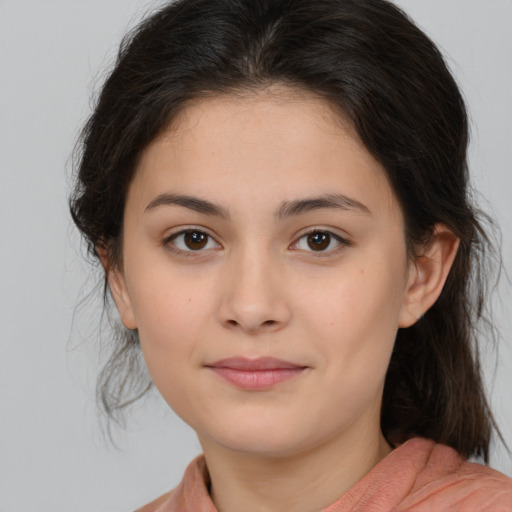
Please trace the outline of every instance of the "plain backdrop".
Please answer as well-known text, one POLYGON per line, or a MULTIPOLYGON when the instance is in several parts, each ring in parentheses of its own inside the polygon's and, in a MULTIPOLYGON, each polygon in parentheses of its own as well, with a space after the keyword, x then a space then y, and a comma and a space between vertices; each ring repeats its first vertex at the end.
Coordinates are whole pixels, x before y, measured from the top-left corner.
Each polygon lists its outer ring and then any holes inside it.
MULTIPOLYGON (((67 201, 70 185, 71 153, 78 131, 90 112, 90 99, 112 61, 123 33, 158 3, 145 0, 0 0, 0 330, 0 512, 117 512, 132 510, 173 487, 178 482, 187 463, 200 449, 192 431, 170 412, 156 393, 133 410, 126 432, 114 431, 117 449, 105 441, 98 423, 93 391, 99 356, 95 334, 100 308, 98 299, 76 310, 77 301, 93 287, 96 279, 83 261, 80 243, 68 216, 67 201)), ((512 0, 403 0, 399 2, 442 48, 466 96, 472 118, 471 169, 476 184, 502 228, 504 262, 512 274, 512 183, 511 160, 512 132, 512 0)), ((512 287, 504 280, 500 289, 501 301, 496 310, 496 321, 503 337, 497 363, 491 357, 486 363, 486 379, 504 436, 512 448, 512 287)), ((512 458, 498 445, 490 464, 512 476, 512 458)))

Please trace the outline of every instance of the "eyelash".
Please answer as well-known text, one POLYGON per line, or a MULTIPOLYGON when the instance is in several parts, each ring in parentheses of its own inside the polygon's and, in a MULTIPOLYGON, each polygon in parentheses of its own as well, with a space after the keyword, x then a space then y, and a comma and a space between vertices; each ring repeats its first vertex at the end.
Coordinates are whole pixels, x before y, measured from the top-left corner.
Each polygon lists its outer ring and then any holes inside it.
MULTIPOLYGON (((202 229, 190 227, 174 233, 163 240, 162 245, 170 251, 181 256, 190 257, 197 257, 206 251, 216 250, 222 247, 213 237, 202 229), (201 247, 195 250, 189 247, 188 250, 177 247, 175 242, 178 238, 188 234, 193 235, 195 234, 207 236, 205 247, 212 241, 216 244, 216 248, 207 248, 201 247)), ((326 229, 320 229, 316 228, 302 234, 299 238, 289 246, 291 250, 307 252, 314 257, 328 257, 336 254, 345 247, 352 245, 348 240, 326 229), (315 251, 315 250, 300 249, 297 247, 302 240, 307 240, 307 238, 316 235, 326 235, 329 237, 328 248, 334 240, 337 245, 333 248, 326 250, 315 251)))
POLYGON ((206 246, 212 241, 218 246, 214 249, 221 248, 221 245, 215 241, 214 237, 209 234, 202 229, 191 227, 177 232, 165 238, 162 243, 165 248, 172 252, 181 256, 190 257, 196 257, 206 250, 210 251, 213 248, 203 249, 205 248, 191 249, 181 249, 176 246, 175 240, 182 236, 186 236, 188 234, 196 234, 203 235, 207 237, 206 246))
POLYGON ((315 228, 301 235, 290 247, 294 248, 294 250, 302 250, 305 252, 309 253, 314 257, 327 257, 335 255, 344 248, 352 245, 349 241, 327 229, 321 229, 315 228), (327 235, 329 238, 328 248, 334 240, 337 245, 333 248, 326 250, 321 250, 319 251, 295 248, 301 241, 302 240, 306 240, 315 235, 327 235))

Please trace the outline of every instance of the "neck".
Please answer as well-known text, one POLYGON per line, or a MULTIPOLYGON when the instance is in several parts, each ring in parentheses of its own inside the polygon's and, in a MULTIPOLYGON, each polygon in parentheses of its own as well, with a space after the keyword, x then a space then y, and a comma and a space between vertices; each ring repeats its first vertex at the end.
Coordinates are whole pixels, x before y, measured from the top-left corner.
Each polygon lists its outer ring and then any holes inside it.
POLYGON ((360 431, 351 436, 343 436, 342 440, 338 439, 330 440, 312 450, 286 456, 268 456, 235 452, 201 438, 211 481, 211 493, 213 501, 220 512, 234 512, 242 510, 246 512, 283 512, 292 510, 296 512, 310 512, 324 509, 336 501, 371 470, 381 460, 392 450, 379 431, 374 436, 363 436, 360 431))

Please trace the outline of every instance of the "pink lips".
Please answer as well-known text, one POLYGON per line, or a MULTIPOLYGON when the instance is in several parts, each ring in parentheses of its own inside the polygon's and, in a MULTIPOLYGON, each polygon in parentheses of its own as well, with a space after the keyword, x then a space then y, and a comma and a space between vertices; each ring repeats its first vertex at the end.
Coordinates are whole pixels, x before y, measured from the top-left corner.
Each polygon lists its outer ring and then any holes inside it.
POLYGON ((269 358, 265 357, 256 359, 249 359, 236 357, 221 360, 211 364, 207 364, 206 367, 211 369, 218 375, 232 384, 245 390, 262 390, 270 388, 280 383, 290 379, 302 373, 307 367, 274 358, 269 358))

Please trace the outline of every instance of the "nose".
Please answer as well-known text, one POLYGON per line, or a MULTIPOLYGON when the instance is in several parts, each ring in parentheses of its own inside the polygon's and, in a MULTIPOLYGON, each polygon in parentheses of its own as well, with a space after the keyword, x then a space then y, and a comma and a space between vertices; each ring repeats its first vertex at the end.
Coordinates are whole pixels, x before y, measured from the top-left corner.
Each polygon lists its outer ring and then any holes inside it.
POLYGON ((278 331, 288 324, 291 317, 291 313, 288 302, 285 297, 285 289, 282 269, 269 258, 246 254, 239 257, 229 265, 223 277, 223 292, 219 312, 220 320, 224 327, 241 331, 253 335, 278 331))

